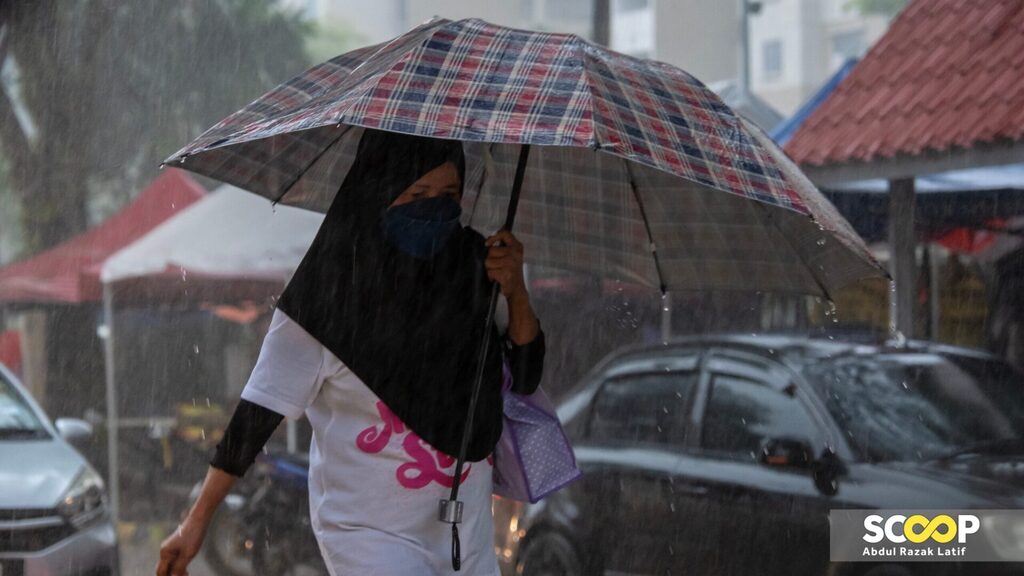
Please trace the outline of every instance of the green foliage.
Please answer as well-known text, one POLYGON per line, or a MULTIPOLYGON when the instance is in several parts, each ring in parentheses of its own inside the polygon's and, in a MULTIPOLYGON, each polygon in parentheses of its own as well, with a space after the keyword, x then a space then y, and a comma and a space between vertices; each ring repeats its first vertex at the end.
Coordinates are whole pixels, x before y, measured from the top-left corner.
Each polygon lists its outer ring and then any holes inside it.
POLYGON ((28 146, 16 122, 10 122, 13 105, 7 94, 0 90, 0 147, 10 166, 8 182, 22 203, 22 224, 28 251, 42 249, 87 227, 91 204, 117 205, 128 199, 156 175, 159 162, 224 116, 244 106, 271 87, 302 71, 308 63, 303 40, 309 29, 296 15, 283 11, 274 0, 132 0, 37 0, 30 2, 0 2, 0 22, 4 27, 7 55, 15 59, 20 70, 21 99, 38 129, 38 141, 28 146))
POLYGON ((879 14, 891 17, 900 12, 909 2, 909 0, 848 0, 845 6, 856 10, 860 13, 865 15, 872 14, 879 14))

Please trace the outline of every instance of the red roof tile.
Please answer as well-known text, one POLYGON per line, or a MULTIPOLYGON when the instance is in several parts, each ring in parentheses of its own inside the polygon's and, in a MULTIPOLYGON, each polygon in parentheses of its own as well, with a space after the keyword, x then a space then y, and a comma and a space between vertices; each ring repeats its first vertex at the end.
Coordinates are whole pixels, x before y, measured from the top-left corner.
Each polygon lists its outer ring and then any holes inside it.
POLYGON ((1024 0, 915 0, 895 19, 888 31, 828 99, 804 123, 787 145, 785 150, 801 165, 822 165, 869 161, 900 156, 910 156, 999 141, 1024 139, 1024 0))

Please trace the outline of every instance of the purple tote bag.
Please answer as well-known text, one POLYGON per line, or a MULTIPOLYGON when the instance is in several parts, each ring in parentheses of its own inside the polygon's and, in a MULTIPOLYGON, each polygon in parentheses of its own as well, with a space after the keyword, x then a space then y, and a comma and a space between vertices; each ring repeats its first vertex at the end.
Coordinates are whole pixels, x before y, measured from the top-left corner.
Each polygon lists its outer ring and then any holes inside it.
POLYGON ((502 497, 526 502, 535 503, 580 477, 582 473, 577 466, 573 450, 550 401, 540 388, 531 395, 522 395, 511 392, 512 379, 509 367, 506 363, 503 367, 503 432, 494 450, 494 462, 493 493, 502 497))

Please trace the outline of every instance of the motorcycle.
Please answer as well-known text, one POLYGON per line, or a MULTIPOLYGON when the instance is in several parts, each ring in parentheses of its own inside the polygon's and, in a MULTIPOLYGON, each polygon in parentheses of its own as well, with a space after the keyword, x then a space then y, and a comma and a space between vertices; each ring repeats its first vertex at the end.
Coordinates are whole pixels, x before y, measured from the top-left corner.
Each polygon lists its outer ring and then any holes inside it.
MULTIPOLYGON (((308 511, 308 455, 272 452, 260 456, 249 473, 239 481, 212 519, 204 552, 205 559, 218 573, 233 576, 324 576, 328 574, 312 531, 308 511)), ((197 497, 201 483, 193 491, 193 499, 197 497)))

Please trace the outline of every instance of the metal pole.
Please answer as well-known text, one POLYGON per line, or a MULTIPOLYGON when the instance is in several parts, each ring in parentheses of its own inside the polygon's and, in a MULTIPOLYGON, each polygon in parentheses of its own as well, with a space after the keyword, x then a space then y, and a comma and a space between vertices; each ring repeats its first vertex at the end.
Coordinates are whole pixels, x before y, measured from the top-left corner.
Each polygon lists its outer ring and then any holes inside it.
POLYGON ((593 0, 592 35, 592 40, 597 44, 604 46, 610 46, 610 22, 611 0, 593 0))
POLYGON ((739 39, 739 52, 737 76, 737 90, 740 97, 745 99, 749 95, 750 87, 749 52, 749 21, 748 14, 749 8, 747 0, 738 0, 739 4, 738 8, 740 24, 739 39))
POLYGON ((287 453, 294 454, 298 452, 298 436, 297 421, 293 419, 289 418, 286 421, 286 433, 287 453))
POLYGON ((914 307, 916 292, 916 238, 914 221, 915 205, 915 184, 912 178, 889 180, 889 228, 890 272, 896 287, 890 293, 890 324, 906 338, 912 338, 914 330, 914 307))
POLYGON ((103 287, 104 349, 106 385, 108 464, 108 485, 110 501, 110 513, 115 526, 119 518, 119 470, 118 447, 118 418, 115 369, 114 360, 114 340, 115 334, 113 316, 113 291, 110 283, 104 283, 103 287))
POLYGON ((662 342, 666 343, 671 339, 672 333, 672 305, 671 294, 667 292, 662 294, 661 323, 661 332, 662 342))
POLYGON ((941 303, 940 299, 941 297, 940 290, 941 276, 939 272, 939 259, 938 249, 935 244, 929 244, 927 249, 929 273, 929 288, 930 320, 929 324, 930 332, 929 336, 931 340, 938 341, 940 337, 941 303))

